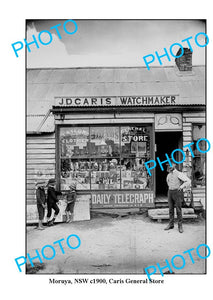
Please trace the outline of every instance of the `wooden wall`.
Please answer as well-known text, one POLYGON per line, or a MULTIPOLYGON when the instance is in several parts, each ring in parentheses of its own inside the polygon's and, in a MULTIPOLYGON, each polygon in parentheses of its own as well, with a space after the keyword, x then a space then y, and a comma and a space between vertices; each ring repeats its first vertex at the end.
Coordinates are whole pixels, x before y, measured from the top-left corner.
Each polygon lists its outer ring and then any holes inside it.
POLYGON ((47 182, 49 178, 55 177, 55 165, 56 161, 55 157, 56 153, 55 148, 55 134, 51 134, 35 135, 31 135, 27 136, 26 155, 27 160, 26 179, 26 189, 27 205, 34 204, 36 203, 35 192, 35 185, 37 181, 44 180, 47 182))
MULTIPOLYGON (((184 146, 192 142, 193 138, 192 136, 192 132, 193 124, 205 124, 206 122, 205 116, 205 112, 189 112, 187 113, 183 113, 183 146, 184 146)), ((201 187, 196 187, 192 188, 192 192, 195 206, 195 208, 200 208, 202 205, 205 210, 206 190, 205 186, 201 187)), ((190 152, 189 151, 189 160, 190 166, 192 162, 192 158, 190 152)), ((186 160, 182 165, 186 165, 186 160)), ((185 152, 187 148, 184 148, 185 152)))

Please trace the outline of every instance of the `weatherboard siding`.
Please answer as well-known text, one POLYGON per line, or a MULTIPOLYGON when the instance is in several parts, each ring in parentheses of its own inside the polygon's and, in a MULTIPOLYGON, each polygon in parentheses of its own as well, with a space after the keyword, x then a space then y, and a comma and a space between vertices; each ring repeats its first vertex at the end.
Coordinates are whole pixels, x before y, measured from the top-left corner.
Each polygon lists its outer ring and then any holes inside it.
POLYGON ((41 135, 27 136, 26 159, 27 157, 26 166, 26 186, 27 204, 36 204, 35 184, 40 180, 44 180, 47 182, 49 178, 55 177, 55 167, 56 161, 55 154, 56 156, 55 145, 55 134, 51 134, 49 135, 41 135))

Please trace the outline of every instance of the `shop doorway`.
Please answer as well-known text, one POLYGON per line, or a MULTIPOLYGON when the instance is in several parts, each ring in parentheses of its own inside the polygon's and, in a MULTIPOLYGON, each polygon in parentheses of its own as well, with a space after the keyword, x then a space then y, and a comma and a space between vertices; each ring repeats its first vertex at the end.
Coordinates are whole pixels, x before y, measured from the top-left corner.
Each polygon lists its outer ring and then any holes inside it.
MULTIPOLYGON (((162 161, 166 160, 165 152, 166 153, 167 153, 170 157, 173 150, 177 149, 178 148, 182 149, 182 132, 156 132, 155 137, 156 151, 155 155, 162 161)), ((167 189, 166 177, 167 175, 166 166, 164 163, 164 171, 162 171, 159 165, 160 164, 157 164, 156 171, 156 197, 162 196, 166 196, 168 188, 167 189)), ((175 160, 179 161, 182 160, 181 154, 180 152, 176 152, 174 156, 175 160)), ((182 165, 178 165, 178 169, 180 169, 182 165)))

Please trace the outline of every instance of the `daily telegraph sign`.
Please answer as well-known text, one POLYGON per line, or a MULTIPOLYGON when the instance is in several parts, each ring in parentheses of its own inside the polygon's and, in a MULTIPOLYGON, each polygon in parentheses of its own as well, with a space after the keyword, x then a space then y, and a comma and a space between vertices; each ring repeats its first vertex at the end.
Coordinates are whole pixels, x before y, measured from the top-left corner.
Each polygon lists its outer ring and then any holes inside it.
POLYGON ((66 107, 95 107, 102 106, 106 107, 115 106, 147 106, 170 105, 175 105, 179 104, 179 97, 176 95, 158 95, 154 96, 135 96, 101 97, 55 97, 55 106, 66 107))
POLYGON ((154 207, 154 192, 152 191, 120 191, 116 192, 116 191, 103 191, 95 193, 97 192, 92 193, 91 197, 92 203, 91 201, 92 207, 93 208, 126 208, 133 207, 131 208, 142 207, 154 207))

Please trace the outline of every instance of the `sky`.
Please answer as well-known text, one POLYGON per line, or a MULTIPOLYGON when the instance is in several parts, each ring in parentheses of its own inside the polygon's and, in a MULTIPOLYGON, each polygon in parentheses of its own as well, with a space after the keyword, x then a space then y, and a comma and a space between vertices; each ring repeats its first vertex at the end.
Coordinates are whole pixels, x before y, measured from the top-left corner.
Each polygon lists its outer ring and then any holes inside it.
MULTIPOLYGON (((34 45, 30 46, 32 52, 27 52, 27 68, 76 67, 94 67, 101 66, 105 67, 128 66, 146 66, 142 56, 153 54, 157 51, 161 56, 164 52, 165 47, 169 52, 169 47, 174 43, 180 43, 184 47, 188 47, 186 42, 180 42, 190 36, 194 37, 190 40, 193 50, 193 65, 205 65, 205 51, 206 47, 198 47, 195 42, 194 38, 197 33, 201 32, 205 32, 205 22, 198 20, 99 20, 75 20, 78 27, 76 33, 72 34, 68 34, 63 30, 63 25, 66 20, 27 20, 27 42, 33 41, 32 35, 35 35, 38 41, 38 36, 41 31, 47 30, 52 33, 53 41, 48 45, 43 45, 39 42, 39 49, 34 45), (61 40, 55 30, 49 28, 57 24, 61 24, 58 28, 61 35, 61 40)), ((163 65, 168 66, 174 65, 174 59, 170 54, 171 62, 166 58, 162 58, 163 65)), ((66 26, 68 31, 73 32, 75 28, 73 22, 68 22, 66 26)), ((48 42, 49 36, 46 32, 41 35, 42 41, 48 42)), ((204 36, 200 35, 198 40, 201 45, 205 43, 204 36)), ((160 66, 157 57, 154 62, 149 66, 160 66)), ((174 54, 178 51, 179 47, 175 45, 174 50, 174 54)))

